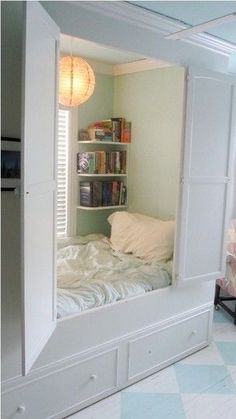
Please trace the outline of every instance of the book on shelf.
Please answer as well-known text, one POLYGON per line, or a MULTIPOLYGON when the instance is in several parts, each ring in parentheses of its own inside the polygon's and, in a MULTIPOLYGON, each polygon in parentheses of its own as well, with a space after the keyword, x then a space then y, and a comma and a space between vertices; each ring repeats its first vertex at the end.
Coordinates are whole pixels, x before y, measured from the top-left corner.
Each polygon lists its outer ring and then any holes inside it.
POLYGON ((126 150, 124 150, 120 152, 120 173, 122 174, 126 174, 127 166, 127 154, 126 150))
POLYGON ((126 185, 124 185, 124 182, 120 182, 120 186, 119 201, 119 205, 125 205, 126 201, 127 189, 126 185))
POLYGON ((125 119, 120 117, 114 117, 110 119, 112 120, 113 141, 116 142, 122 142, 123 131, 123 127, 124 125, 125 119))
POLYGON ((89 135, 88 129, 80 129, 78 133, 78 141, 90 141, 91 139, 89 135))
POLYGON ((126 201, 126 186, 123 182, 119 181, 92 181, 90 182, 80 182, 80 206, 85 207, 101 207, 112 206, 125 205, 126 201))
POLYGON ((107 152, 103 151, 85 152, 79 152, 77 155, 77 172, 80 174, 126 174, 126 167, 127 153, 125 149, 121 151, 117 151, 107 152))
POLYGON ((86 207, 92 207, 93 205, 93 195, 92 197, 93 182, 81 182, 80 185, 80 205, 86 207))
POLYGON ((102 206, 102 182, 100 181, 96 181, 92 182, 92 206, 94 207, 98 207, 102 206))
POLYGON ((102 206, 111 206, 112 204, 112 182, 103 182, 102 185, 102 206))
POLYGON ((89 136, 92 141, 113 141, 112 123, 111 119, 107 119, 105 120, 97 121, 92 124, 88 127, 89 136))
POLYGON ((77 155, 77 172, 83 174, 90 174, 95 173, 95 152, 79 152, 77 155))
POLYGON ((123 131, 122 142, 125 143, 131 143, 131 122, 127 121, 126 121, 124 123, 123 131))
POLYGON ((119 205, 119 200, 120 186, 120 182, 117 181, 113 181, 112 184, 112 196, 111 201, 112 199, 112 205, 119 205))
POLYGON ((88 130, 80 130, 79 134, 79 138, 80 142, 83 138, 89 137, 89 140, 96 142, 110 142, 131 143, 131 122, 127 121, 122 117, 111 117, 113 118, 97 121, 89 125, 88 130))

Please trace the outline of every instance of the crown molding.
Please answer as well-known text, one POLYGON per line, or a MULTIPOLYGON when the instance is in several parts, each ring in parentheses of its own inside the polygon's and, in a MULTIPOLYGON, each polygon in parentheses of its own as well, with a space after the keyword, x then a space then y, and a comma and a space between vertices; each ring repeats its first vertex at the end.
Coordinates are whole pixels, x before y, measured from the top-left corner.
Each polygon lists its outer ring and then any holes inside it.
MULTIPOLYGON (((67 3, 71 3, 87 10, 95 12, 117 20, 118 19, 123 21, 154 32, 163 37, 171 33, 176 32, 189 27, 189 26, 158 14, 158 13, 145 10, 139 6, 130 4, 125 1, 70 1, 67 3)), ((192 44, 196 46, 204 48, 214 52, 229 56, 236 51, 236 46, 211 35, 204 33, 194 34, 185 39, 178 40, 178 42, 192 44)))
POLYGON ((139 72, 156 69, 164 68, 169 67, 174 65, 160 60, 144 59, 138 61, 122 64, 117 64, 113 66, 113 75, 118 76, 116 75, 121 75, 134 73, 139 72))

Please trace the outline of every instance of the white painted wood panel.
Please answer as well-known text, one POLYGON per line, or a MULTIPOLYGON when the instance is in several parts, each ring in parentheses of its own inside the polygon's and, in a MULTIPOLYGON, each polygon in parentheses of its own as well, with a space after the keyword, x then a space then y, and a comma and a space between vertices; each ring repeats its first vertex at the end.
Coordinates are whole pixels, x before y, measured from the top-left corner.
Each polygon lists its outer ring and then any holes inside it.
POLYGON ((179 284, 192 280, 210 279, 214 280, 224 275, 225 265, 225 242, 228 219, 228 206, 230 186, 232 145, 235 135, 235 80, 226 75, 214 73, 207 70, 191 70, 188 76, 186 110, 185 135, 183 150, 183 163, 178 214, 175 260, 175 274, 179 284))
POLYGON ((23 180, 22 197, 23 239, 22 246, 23 252, 22 256, 23 264, 22 274, 23 280, 23 375, 28 372, 40 352, 46 343, 55 327, 55 252, 56 168, 55 164, 57 129, 57 84, 58 48, 59 30, 41 6, 36 2, 25 2, 25 48, 23 82, 24 90, 23 111, 22 156, 22 172, 23 180))
POLYGON ((118 348, 114 348, 99 354, 80 362, 75 362, 66 368, 59 368, 55 373, 47 374, 39 379, 33 380, 26 385, 21 386, 5 394, 3 414, 4 419, 17 418, 20 412, 22 419, 35 419, 64 418, 68 409, 78 410, 83 405, 87 405, 93 402, 97 399, 101 398, 114 391, 117 387, 118 348))
POLYGON ((197 315, 172 324, 168 327, 164 327, 158 330, 146 335, 130 341, 129 346, 129 361, 128 378, 131 379, 138 378, 139 375, 144 374, 151 374, 153 369, 162 364, 173 358, 176 354, 184 356, 185 352, 192 348, 207 344, 209 337, 209 332, 210 312, 209 310, 197 315), (173 345, 173 338, 175 343, 173 345))
MULTIPOLYGON (((2 391, 3 419, 17 418, 21 409, 21 417, 27 419, 41 419, 48 418, 61 419, 74 412, 85 407, 98 400, 121 389, 162 368, 207 345, 209 341, 211 327, 212 303, 197 309, 191 310, 174 317, 169 318, 162 322, 157 322, 144 329, 138 330, 113 341, 104 342, 98 346, 94 346, 88 351, 83 351, 73 356, 52 364, 46 365, 40 370, 31 372, 27 377, 15 379, 12 383, 6 383, 2 391), (175 336, 175 343, 173 346, 173 336, 175 336)), ((68 335, 64 334, 65 341, 68 335)))

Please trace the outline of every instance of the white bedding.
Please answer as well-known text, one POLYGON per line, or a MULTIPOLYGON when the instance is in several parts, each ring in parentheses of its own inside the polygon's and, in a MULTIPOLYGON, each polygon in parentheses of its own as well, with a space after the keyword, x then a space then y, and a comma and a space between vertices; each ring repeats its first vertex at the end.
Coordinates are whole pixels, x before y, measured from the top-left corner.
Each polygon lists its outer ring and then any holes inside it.
POLYGON ((172 266, 171 261, 166 263, 148 263, 131 255, 126 255, 112 250, 107 239, 103 236, 99 235, 92 235, 85 237, 77 238, 70 240, 65 240, 59 244, 57 260, 58 289, 57 292, 57 312, 59 318, 123 299, 144 294, 149 291, 168 286, 171 284, 171 274, 172 266))

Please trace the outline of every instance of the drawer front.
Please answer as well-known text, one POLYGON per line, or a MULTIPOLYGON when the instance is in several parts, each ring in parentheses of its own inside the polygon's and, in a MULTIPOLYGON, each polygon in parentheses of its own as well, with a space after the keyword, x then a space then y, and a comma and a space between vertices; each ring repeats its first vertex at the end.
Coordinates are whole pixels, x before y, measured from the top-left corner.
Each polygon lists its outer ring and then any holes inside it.
POLYGON ((151 333, 129 342, 129 363, 128 378, 132 379, 142 374, 147 373, 159 365, 191 349, 207 342, 208 340, 210 310, 200 314, 151 333))
POLYGON ((80 405, 88 400, 93 400, 96 396, 100 396, 113 389, 117 386, 117 348, 76 364, 65 369, 49 375, 3 395, 2 401, 3 419, 11 419, 20 417, 26 419, 45 419, 60 414, 56 417, 64 418, 63 411, 74 406, 80 405))

